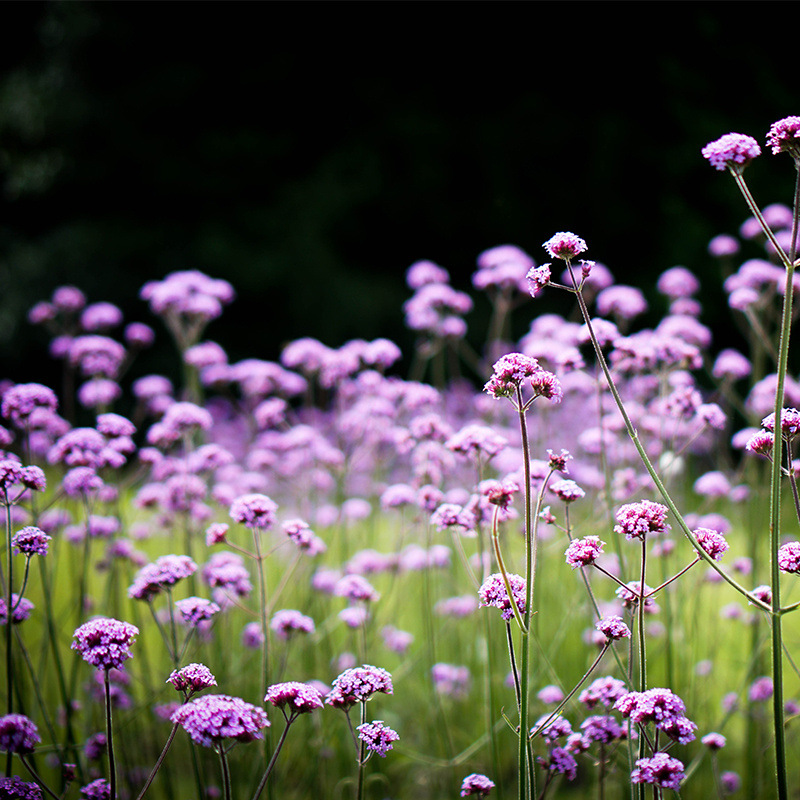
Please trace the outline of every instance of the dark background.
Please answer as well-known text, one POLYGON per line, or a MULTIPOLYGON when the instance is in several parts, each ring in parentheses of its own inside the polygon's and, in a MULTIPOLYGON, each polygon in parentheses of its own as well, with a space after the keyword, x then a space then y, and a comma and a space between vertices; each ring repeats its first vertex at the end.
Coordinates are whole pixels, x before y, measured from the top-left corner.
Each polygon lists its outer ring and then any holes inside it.
MULTIPOLYGON (((166 336, 137 294, 143 283, 179 269, 197 269, 232 282, 239 297, 206 334, 227 348, 232 358, 277 358, 282 343, 307 334, 336 347, 350 338, 388 336, 409 350, 412 339, 403 331, 401 303, 409 296, 403 273, 413 261, 428 258, 449 269, 454 287, 467 290, 477 254, 497 244, 514 243, 542 261, 541 243, 558 230, 573 230, 589 242, 588 256, 608 265, 619 280, 650 290, 660 271, 682 263, 702 276, 705 323, 719 327, 727 319, 717 266, 704 250, 711 235, 734 232, 748 213, 729 176, 712 170, 700 155, 701 146, 729 131, 748 133, 762 142, 771 122, 799 111, 794 3, 483 3, 75 2, 0 3, 0 378, 47 381, 46 335, 25 322, 27 309, 66 282, 123 307, 127 321, 145 320, 166 336)), ((790 159, 765 153, 746 174, 762 204, 791 199, 793 172, 790 159)), ((175 357, 165 347, 141 362, 145 371, 172 369, 175 357)), ((478 343, 489 304, 480 296, 468 321, 478 343)), ((530 312, 553 309, 549 299, 529 304, 530 312)))

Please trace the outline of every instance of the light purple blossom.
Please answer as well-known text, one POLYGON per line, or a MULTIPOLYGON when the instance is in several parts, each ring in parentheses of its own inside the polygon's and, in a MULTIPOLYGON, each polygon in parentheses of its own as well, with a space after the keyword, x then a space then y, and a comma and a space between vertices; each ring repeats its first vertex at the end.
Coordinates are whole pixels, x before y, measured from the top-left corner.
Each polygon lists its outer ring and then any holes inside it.
POLYGON ((538 764, 549 771, 564 775, 567 779, 571 781, 575 779, 577 775, 577 763, 574 757, 567 749, 560 747, 555 747, 551 749, 547 758, 539 757, 536 760, 538 764))
POLYGON ((671 528, 666 521, 668 510, 666 506, 649 500, 644 500, 636 503, 624 505, 617 510, 616 515, 617 524, 613 530, 618 533, 624 533, 627 539, 644 539, 646 534, 663 533, 671 528))
POLYGON ((22 781, 18 776, 6 777, 0 777, 0 800, 42 800, 42 789, 35 783, 22 781))
POLYGON ((270 627, 280 639, 288 639, 295 633, 301 633, 310 634, 315 632, 315 625, 313 619, 296 610, 284 609, 276 612, 270 621, 270 627))
POLYGON ((576 539, 572 541, 565 552, 566 557, 566 561, 573 569, 591 565, 603 551, 603 546, 606 544, 596 536, 590 536, 580 539, 576 539))
POLYGON ((80 792, 82 800, 113 800, 111 796, 111 788, 110 784, 106 779, 98 778, 85 785, 80 788, 80 792))
POLYGON ((193 627, 197 626, 202 622, 212 619, 221 609, 218 604, 208 599, 197 597, 189 597, 175 602, 175 605, 185 623, 193 627))
MULTIPOLYGON (((621 617, 612 615, 603 618, 597 622, 595 627, 599 631, 609 640, 617 640, 631 637, 631 631, 624 622, 621 617)), ((645 604, 648 604, 646 599, 645 604)))
POLYGON ((659 787, 679 790, 681 781, 685 778, 684 765, 679 760, 670 756, 663 752, 657 752, 651 757, 636 760, 636 766, 631 774, 631 783, 655 785, 659 787))
POLYGON ((703 157, 707 159, 712 166, 718 170, 723 170, 727 168, 740 174, 745 167, 755 158, 761 154, 761 148, 753 137, 736 133, 729 133, 706 145, 701 152, 703 157))
POLYGON ((277 504, 270 498, 262 494, 255 493, 240 496, 231 504, 230 515, 233 520, 240 523, 251 529, 268 530, 274 526, 276 519, 277 504))
POLYGON ((570 260, 588 249, 585 241, 573 233, 569 232, 560 232, 555 234, 542 245, 550 257, 565 260, 570 260))
POLYGON ((774 692, 774 687, 772 679, 767 676, 762 676, 753 681, 748 690, 749 697, 752 702, 764 702, 771 698, 774 692))
POLYGON ((311 686, 305 683, 291 681, 272 685, 267 690, 264 700, 276 707, 284 709, 288 706, 290 710, 290 719, 301 713, 310 713, 315 710, 323 708, 323 703, 319 692, 311 686))
POLYGON ((196 744, 216 748, 221 747, 224 740, 230 738, 242 743, 263 738, 262 729, 270 726, 266 713, 263 709, 250 704, 239 698, 226 695, 205 695, 188 702, 175 711, 171 718, 172 722, 181 725, 196 744))
POLYGON ((767 135, 766 144, 770 147, 773 154, 777 154, 781 152, 787 152, 796 157, 800 152, 800 116, 788 116, 772 124, 767 135))
POLYGON ((197 569, 197 565, 189 556, 171 554, 160 557, 154 562, 143 567, 136 576, 128 591, 129 597, 142 600, 149 600, 166 588, 174 586, 177 582, 192 575, 197 569))
POLYGON ((182 692, 188 697, 195 693, 211 686, 216 686, 217 682, 214 676, 208 667, 200 663, 192 663, 172 672, 166 682, 171 684, 175 689, 182 692))
MULTIPOLYGON (((515 615, 501 573, 496 573, 489 576, 483 583, 478 591, 481 606, 500 608, 504 620, 508 621, 515 615)), ((526 594, 525 580, 521 576, 509 573, 508 578, 514 600, 521 615, 525 614, 526 594)))
POLYGON ((465 777, 462 783, 460 794, 461 797, 474 796, 481 798, 487 797, 495 786, 494 782, 486 776, 482 774, 473 773, 465 777))
POLYGON ((800 542, 794 541, 783 545, 778 552, 778 565, 781 570, 788 573, 800 574, 800 542))
POLYGON ((393 748, 393 742, 398 740, 400 737, 394 730, 387 726, 380 720, 373 721, 375 722, 361 724, 356 729, 359 735, 359 739, 365 743, 367 749, 383 757, 393 748))
POLYGON ((701 739, 701 743, 710 749, 715 751, 722 749, 726 744, 726 737, 721 734, 714 732, 704 735, 701 739))
POLYGON ((393 694, 393 687, 391 674, 384 669, 368 665, 344 670, 334 681, 331 690, 325 698, 326 703, 340 709, 346 710, 356 703, 368 701, 374 693, 380 692, 389 695, 393 694))
POLYGON ((716 531, 706 528, 699 528, 693 531, 693 532, 703 550, 714 560, 720 560, 730 546, 725 537, 720 534, 716 531))
POLYGON ((78 627, 74 633, 71 648, 77 651, 86 662, 100 669, 120 669, 125 661, 132 657, 130 648, 139 632, 138 628, 129 623, 106 617, 97 617, 78 627))
POLYGON ((38 555, 43 556, 47 555, 48 547, 51 537, 37 527, 33 526, 27 526, 14 535, 11 541, 12 546, 16 552, 27 556, 38 555))

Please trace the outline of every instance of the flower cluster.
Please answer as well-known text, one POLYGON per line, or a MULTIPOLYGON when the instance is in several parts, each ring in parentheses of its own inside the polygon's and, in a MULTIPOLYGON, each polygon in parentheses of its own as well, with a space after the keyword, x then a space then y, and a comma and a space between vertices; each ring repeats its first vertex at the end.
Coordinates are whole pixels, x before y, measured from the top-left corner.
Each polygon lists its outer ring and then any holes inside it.
POLYGON ((51 537, 43 531, 37 527, 31 526, 27 526, 14 535, 11 543, 16 552, 27 556, 38 555, 45 556, 48 551, 48 547, 51 537))
POLYGON ((624 505, 617 510, 616 515, 617 525, 613 528, 616 533, 625 534, 627 539, 644 539, 647 534, 657 534, 665 532, 671 528, 666 521, 668 510, 666 506, 650 500, 644 500, 639 502, 624 505))
POLYGON ((217 682, 214 676, 208 667, 200 663, 192 663, 173 671, 167 680, 175 689, 182 692, 188 697, 196 692, 211 686, 216 686, 217 682))
POLYGON ((651 757, 636 760, 636 765, 631 774, 631 783, 647 784, 670 789, 679 790, 681 781, 685 778, 684 767, 681 761, 663 752, 657 752, 651 757))
POLYGON ((241 743, 263 738, 262 729, 270 725, 265 711, 239 698, 226 695, 207 695, 195 699, 179 707, 170 718, 172 722, 181 725, 195 743, 208 747, 219 747, 224 739, 233 739, 241 743))
POLYGON ((645 725, 652 722, 660 730, 679 743, 685 744, 695 739, 694 730, 698 727, 685 716, 685 706, 682 700, 669 689, 656 688, 641 692, 630 692, 615 702, 614 708, 622 713, 623 717, 630 718, 634 723, 645 725))
POLYGON ((192 575, 197 569, 197 565, 189 556, 172 554, 159 557, 156 561, 142 568, 136 576, 128 592, 130 598, 148 600, 157 595, 166 587, 171 587, 179 581, 192 575))
POLYGON ((462 783, 460 794, 461 797, 474 796, 481 798, 487 797, 495 786, 494 782, 486 776, 482 774, 473 773, 465 777, 462 783))
POLYGON ((573 569, 588 566, 594 563, 601 553, 602 554, 605 543, 596 536, 588 536, 581 539, 577 539, 573 540, 565 551, 566 561, 573 569))
POLYGON ((42 789, 35 783, 22 781, 17 775, 10 777, 0 777, 0 800, 42 800, 42 789))
POLYGON ((130 648, 139 632, 138 628, 131 624, 111 618, 97 617, 83 624, 75 630, 71 648, 77 651, 86 662, 100 669, 120 669, 123 663, 132 656, 130 648))
POLYGON ((754 137, 736 133, 729 133, 706 145, 701 152, 704 158, 708 160, 710 164, 718 170, 728 169, 740 173, 752 160, 760 155, 761 149, 754 137))
POLYGON ((33 752, 36 746, 41 740, 36 725, 25 715, 11 713, 0 718, 0 752, 13 753, 25 755, 33 752))
MULTIPOLYGON (((478 591, 481 606, 500 608, 503 620, 510 621, 514 614, 503 577, 499 572, 489 576, 483 583, 478 591)), ((518 575, 509 573, 508 578, 513 598, 521 615, 525 613, 526 599, 526 586, 524 578, 518 575)))
POLYGON ((310 685, 299 682, 286 682, 272 685, 268 689, 264 700, 276 707, 282 709, 289 708, 292 716, 303 713, 310 713, 315 710, 324 707, 320 693, 310 685))
POLYGON ((331 691, 325 697, 326 703, 340 709, 347 710, 357 702, 365 702, 378 692, 389 695, 393 694, 393 687, 391 675, 384 669, 368 665, 345 670, 334 680, 331 691))
POLYGON ((230 508, 230 515, 233 520, 243 524, 250 529, 268 530, 272 528, 276 521, 277 504, 266 495, 255 493, 238 497, 232 504, 230 508))
POLYGON ((570 260, 576 257, 581 253, 587 250, 587 245, 585 241, 573 233, 569 232, 560 232, 555 234, 542 245, 550 257, 565 260, 570 260))
POLYGON ((778 552, 778 563, 780 570, 789 573, 800 574, 800 542, 794 541, 786 544, 781 547, 778 552))
POLYGON ((393 742, 398 740, 400 737, 395 731, 379 720, 369 723, 360 724, 356 729, 360 740, 364 742, 368 750, 377 754, 382 757, 386 756, 389 750, 393 749, 393 742))
POLYGON ((771 149, 773 154, 777 154, 781 152, 788 152, 794 156, 800 155, 800 117, 796 116, 789 116, 773 123, 767 135, 766 143, 771 149))

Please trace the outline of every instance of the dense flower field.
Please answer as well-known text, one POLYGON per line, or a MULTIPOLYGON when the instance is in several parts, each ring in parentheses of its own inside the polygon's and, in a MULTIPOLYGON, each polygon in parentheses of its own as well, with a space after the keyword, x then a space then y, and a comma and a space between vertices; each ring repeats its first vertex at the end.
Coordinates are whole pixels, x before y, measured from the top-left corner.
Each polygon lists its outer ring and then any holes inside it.
MULTIPOLYGON (((30 322, 52 332, 50 355, 64 363, 61 387, 7 380, 0 387, 0 496, 5 516, 0 606, 3 665, 0 798, 295 798, 590 797, 699 796, 786 797, 800 782, 800 697, 798 597, 800 496, 793 450, 800 431, 800 384, 788 371, 799 205, 756 205, 742 175, 761 148, 752 137, 731 133, 703 149, 705 159, 734 178, 751 212, 735 236, 722 234, 708 244, 726 291, 737 339, 715 341, 703 320, 702 287, 692 270, 678 265, 659 275, 656 298, 614 280, 613 267, 582 258, 590 246, 574 232, 557 232, 544 243, 547 264, 508 244, 480 254, 472 288, 493 313, 484 353, 471 352, 464 337, 474 297, 453 287, 446 269, 424 260, 409 267, 406 322, 418 336, 409 380, 397 375, 401 351, 391 340, 355 340, 335 349, 311 338, 292 341, 276 363, 254 357, 234 363, 206 331, 235 298, 234 286, 198 272, 177 272, 141 288, 155 325, 124 321, 119 308, 64 285, 29 311, 30 322), (180 386, 161 374, 126 380, 127 369, 163 326, 181 358, 180 386), (552 292, 572 294, 575 308, 565 317, 547 309, 552 292), (506 342, 512 315, 530 318, 530 329, 518 342, 506 342), (653 302, 668 310, 654 329, 637 324, 653 302)), ((800 164, 800 117, 774 123, 766 144, 800 164)))

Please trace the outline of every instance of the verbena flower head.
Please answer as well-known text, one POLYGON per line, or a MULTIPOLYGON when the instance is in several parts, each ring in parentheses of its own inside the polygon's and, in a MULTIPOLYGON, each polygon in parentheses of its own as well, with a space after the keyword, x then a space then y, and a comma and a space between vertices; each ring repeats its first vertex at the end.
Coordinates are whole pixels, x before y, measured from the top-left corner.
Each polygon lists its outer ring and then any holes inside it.
POLYGON ((536 359, 520 353, 513 353, 502 356, 494 365, 492 376, 485 386, 484 391, 496 398, 513 397, 518 387, 521 387, 524 381, 531 378, 542 369, 536 359))
POLYGON ((781 152, 788 152, 794 157, 800 156, 800 116, 789 116, 773 123, 767 135, 766 144, 770 147, 773 154, 777 154, 781 152))
POLYGON ((325 698, 325 703, 347 711, 354 703, 368 701, 375 693, 379 692, 390 695, 394 693, 391 675, 384 669, 368 665, 345 670, 334 680, 331 691, 325 698))
POLYGON ((32 526, 27 526, 14 535, 11 543, 16 552, 28 556, 37 555, 46 556, 48 551, 48 543, 52 538, 39 528, 32 526))
POLYGON ((652 723, 671 738, 680 743, 685 744, 695 739, 694 731, 697 726, 685 717, 685 706, 682 700, 669 689, 655 688, 642 692, 630 692, 619 699, 614 706, 625 718, 630 718, 634 723, 642 725, 652 723))
POLYGON ((217 682, 214 676, 208 667, 200 663, 192 663, 172 672, 166 682, 171 684, 175 689, 182 692, 188 697, 196 692, 211 686, 216 686, 217 682))
POLYGON ((772 678, 766 676, 762 676, 753 681, 748 690, 749 699, 754 702, 764 702, 770 699, 774 692, 774 686, 772 678))
POLYGON ((0 777, 0 800, 42 800, 42 790, 36 783, 23 781, 17 776, 9 777, 0 777))
MULTIPOLYGON (((794 408, 784 408, 781 412, 781 435, 785 440, 790 441, 800 433, 800 411, 794 408)), ((774 434, 775 430, 775 415, 774 412, 764 418, 761 423, 764 429, 774 434)))
POLYGON ((197 569, 197 565, 189 556, 169 554, 158 558, 155 562, 145 566, 140 570, 128 591, 129 598, 149 600, 158 594, 166 587, 171 587, 181 580, 192 575, 197 569))
POLYGON ((280 639, 289 639, 293 633, 299 633, 312 634, 315 630, 315 624, 313 619, 296 610, 288 609, 284 609, 276 612, 270 621, 270 627, 280 639))
MULTIPOLYGON (((504 620, 509 621, 514 615, 503 578, 499 572, 489 576, 483 583, 478 591, 481 606, 500 608, 504 620)), ((525 613, 526 595, 526 586, 524 578, 518 575, 509 573, 508 578, 514 600, 521 615, 525 613)))
POLYGON ((619 508, 616 514, 617 525, 613 528, 616 533, 624 533, 627 539, 644 539, 647 534, 656 534, 665 532, 670 529, 670 525, 665 521, 669 510, 666 506, 649 500, 645 500, 625 505, 619 508))
POLYGON ((550 257, 565 260, 570 260, 588 249, 585 241, 573 233, 569 232, 560 232, 555 234, 542 245, 550 257))
POLYGON ((729 169, 740 174, 749 163, 761 153, 761 148, 753 137, 736 133, 729 133, 719 139, 708 144, 701 151, 703 157, 707 159, 712 166, 719 170, 729 169))
POLYGON ((246 702, 240 698, 226 695, 207 695, 195 699, 179 707, 170 718, 172 722, 181 725, 195 743, 207 747, 218 748, 225 739, 233 739, 241 743, 263 738, 262 729, 270 726, 266 712, 262 709, 246 702))
POLYGON ((603 546, 606 544, 596 536, 589 536, 581 539, 577 539, 572 541, 565 552, 566 558, 566 562, 574 569, 580 567, 584 567, 593 564, 596 559, 603 551, 603 546))
POLYGON ((575 481, 568 479, 565 479, 555 482, 548 488, 563 502, 567 504, 571 503, 584 497, 586 493, 575 481))
POLYGON ((597 622, 595 628, 610 640, 618 640, 622 638, 630 638, 632 633, 621 617, 612 615, 603 618, 597 622))
POLYGON ((368 750, 377 754, 382 757, 386 756, 389 750, 393 749, 393 742, 398 740, 400 737, 394 730, 387 726, 380 720, 373 721, 375 722, 361 724, 357 728, 359 739, 364 742, 368 750))
POLYGON ((26 427, 34 413, 40 409, 49 412, 55 412, 58 406, 58 402, 55 393, 48 387, 34 383, 27 383, 14 386, 3 393, 0 408, 3 417, 11 420, 18 428, 26 427))
POLYGON ((730 545, 724 537, 716 531, 706 528, 699 528, 693 531, 693 532, 703 550, 714 560, 720 560, 728 549, 730 545))
POLYGON ((560 738, 565 738, 572 734, 572 730, 571 723, 565 718, 559 714, 554 715, 546 713, 538 719, 530 730, 531 737, 541 735, 548 742, 552 743, 556 741, 560 738))
POLYGON ((303 713, 310 713, 317 709, 323 708, 323 703, 319 692, 308 684, 300 682, 285 682, 269 686, 264 701, 284 710, 288 706, 292 716, 303 713))
POLYGON ((110 783, 106 779, 99 778, 80 788, 81 798, 84 800, 112 800, 110 783))
POLYGON ((581 692, 578 699, 590 709, 595 707, 599 703, 608 708, 612 706, 622 697, 629 693, 624 681, 610 676, 605 676, 594 680, 586 689, 581 692))
MULTIPOLYGON (((31 613, 34 608, 34 604, 26 598, 20 596, 16 593, 12 593, 11 597, 12 609, 12 624, 18 624, 28 619, 31 613)), ((7 601, 5 596, 0 597, 0 625, 4 625, 8 624, 8 618, 7 601)))
POLYGON ((474 796, 481 798, 488 797, 492 789, 495 788, 495 783, 486 776, 482 774, 473 773, 465 777, 462 783, 460 794, 461 797, 474 796))
POLYGON ((179 612, 183 620, 186 624, 194 627, 205 621, 212 619, 221 609, 218 604, 208 599, 197 597, 189 597, 175 602, 175 605, 179 612))
POLYGON ((542 289, 550 283, 551 279, 551 265, 548 263, 537 266, 531 267, 526 276, 530 295, 535 298, 542 289))
POLYGON ((781 547, 778 552, 778 563, 780 570, 789 573, 800 574, 800 542, 794 541, 786 544, 781 547))
POLYGON ((607 744, 617 740, 625 739, 627 736, 627 731, 613 716, 607 715, 597 715, 589 717, 581 723, 582 738, 588 743, 595 742, 599 742, 607 744))
POLYGON ((11 713, 0 718, 0 752, 13 753, 24 755, 32 753, 37 745, 41 740, 35 723, 25 715, 11 713))
POLYGON ((721 734, 712 731, 711 733, 707 734, 701 738, 701 743, 710 749, 714 751, 722 749, 726 744, 726 737, 721 734))
POLYGON ((657 752, 651 757, 636 760, 636 766, 630 775, 632 783, 655 785, 659 787, 678 790, 682 781, 685 777, 684 766, 681 761, 662 752, 657 752))
POLYGON ((575 779, 577 775, 577 763, 573 755, 566 748, 560 747, 553 747, 550 752, 547 758, 539 757, 536 760, 540 766, 549 771, 565 775, 566 779, 571 781, 575 779))
POLYGON ((230 508, 230 515, 233 520, 243 524, 250 529, 268 530, 272 528, 276 521, 277 504, 266 495, 255 493, 241 496, 234 501, 230 508))
POLYGON ((111 618, 97 617, 78 627, 74 633, 71 649, 78 651, 84 661, 100 669, 121 668, 123 663, 132 656, 130 648, 139 632, 138 628, 131 624, 111 618))

